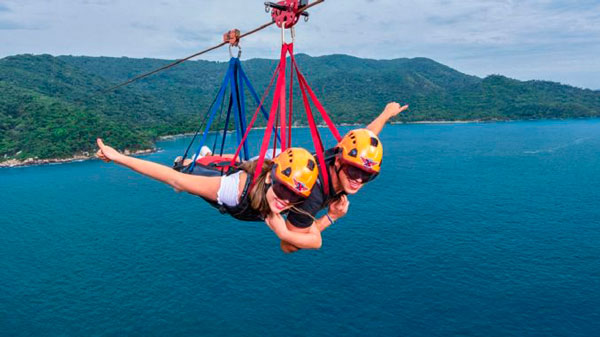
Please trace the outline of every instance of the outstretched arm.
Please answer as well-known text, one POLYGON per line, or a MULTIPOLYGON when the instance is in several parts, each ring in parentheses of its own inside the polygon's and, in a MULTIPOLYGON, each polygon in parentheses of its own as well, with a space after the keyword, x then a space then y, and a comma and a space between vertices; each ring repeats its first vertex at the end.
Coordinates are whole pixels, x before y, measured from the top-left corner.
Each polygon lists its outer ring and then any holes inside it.
POLYGON ((320 232, 315 225, 305 229, 303 229, 288 227, 284 218, 279 214, 271 214, 265 221, 267 224, 281 240, 299 248, 306 249, 317 249, 321 248, 322 240, 320 232))
POLYGON ((392 118, 396 116, 400 113, 408 109, 409 105, 400 106, 400 104, 395 102, 387 104, 387 105, 382 113, 366 127, 368 129, 377 135, 381 132, 386 123, 392 118))
POLYGON ((102 140, 98 138, 97 142, 99 149, 96 156, 106 162, 114 161, 116 163, 131 169, 137 172, 167 184, 178 190, 201 196, 212 200, 216 200, 217 192, 220 186, 220 177, 207 177, 190 175, 178 172, 169 167, 152 162, 124 155, 120 153, 111 147, 104 144, 102 140))

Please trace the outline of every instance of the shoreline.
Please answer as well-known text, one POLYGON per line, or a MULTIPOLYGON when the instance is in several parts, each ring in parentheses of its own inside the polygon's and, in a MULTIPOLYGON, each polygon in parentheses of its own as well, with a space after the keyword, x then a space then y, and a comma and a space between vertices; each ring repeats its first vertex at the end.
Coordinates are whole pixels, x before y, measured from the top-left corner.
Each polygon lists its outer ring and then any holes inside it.
MULTIPOLYGON (((39 166, 55 164, 63 164, 75 162, 80 162, 84 161, 98 159, 94 156, 84 152, 83 154, 74 155, 74 156, 66 158, 53 158, 45 159, 29 158, 22 160, 15 159, 11 159, 4 161, 0 162, 0 168, 13 168, 35 166, 39 166)), ((127 155, 141 155, 153 153, 157 152, 157 147, 152 149, 146 149, 142 150, 134 151, 125 150, 123 153, 127 155)))
MULTIPOLYGON (((76 155, 66 158, 53 158, 45 159, 29 158, 21 160, 15 159, 9 159, 4 161, 0 161, 0 168, 14 168, 34 166, 39 166, 55 164, 63 164, 75 162, 79 162, 96 159, 95 155, 91 155, 86 152, 76 155)), ((195 132, 186 133, 160 136, 156 139, 156 142, 173 140, 181 138, 194 136, 195 132)), ((127 155, 143 155, 157 152, 158 148, 155 147, 151 149, 140 150, 133 152, 126 150, 123 153, 127 155)), ((337 126, 359 126, 364 125, 357 123, 351 124, 347 123, 342 123, 337 126)), ((306 126, 294 126, 291 128, 295 129, 310 128, 307 124, 306 126)), ((252 130, 262 130, 266 129, 266 126, 253 127, 252 130)), ((222 131, 209 131, 209 134, 219 133, 222 131)), ((317 128, 326 127, 328 125, 318 125, 317 128)), ((228 131, 228 133, 233 133, 236 131, 228 131)))
POLYGON ((412 124, 410 125, 417 124, 465 124, 486 123, 507 122, 511 120, 484 120, 478 119, 476 120, 458 120, 448 121, 444 120, 440 121, 421 121, 399 122, 390 122, 391 125, 412 124))
MULTIPOLYGON (((11 159, 0 162, 0 168, 10 168, 58 164, 92 160, 96 158, 95 155, 91 155, 85 153, 66 158, 54 158, 46 159, 28 158, 23 160, 11 159)), ((390 122, 389 125, 419 125, 452 124, 465 124, 488 123, 496 123, 522 121, 564 120, 570 119, 530 119, 528 120, 494 119, 489 120, 475 119, 473 120, 451 120, 429 121, 390 122)), ((193 136, 195 132, 160 136, 156 140, 156 142, 173 140, 185 137, 193 136)), ((157 152, 159 148, 155 148, 140 150, 132 152, 125 150, 123 154, 130 155, 143 155, 157 152)), ((365 124, 359 123, 343 123, 336 125, 341 127, 350 126, 362 126, 365 124)), ((309 128, 308 124, 301 126, 292 126, 293 129, 309 128)), ((267 127, 262 126, 253 128, 251 130, 263 130, 267 127)), ((327 125, 318 125, 317 128, 322 128, 327 127, 327 125)), ((216 133, 221 131, 211 131, 208 133, 216 133)), ((576 118, 572 120, 578 120, 581 118, 576 118)), ((229 131, 229 133, 236 131, 229 131)))

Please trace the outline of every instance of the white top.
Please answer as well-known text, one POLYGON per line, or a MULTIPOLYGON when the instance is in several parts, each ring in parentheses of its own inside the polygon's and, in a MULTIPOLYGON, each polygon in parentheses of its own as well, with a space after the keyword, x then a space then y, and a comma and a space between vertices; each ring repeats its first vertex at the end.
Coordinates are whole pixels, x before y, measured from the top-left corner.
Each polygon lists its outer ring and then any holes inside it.
POLYGON ((239 192, 240 174, 244 171, 240 171, 230 175, 223 175, 221 178, 221 184, 217 194, 217 201, 219 205, 225 205, 231 207, 238 205, 239 201, 239 192))

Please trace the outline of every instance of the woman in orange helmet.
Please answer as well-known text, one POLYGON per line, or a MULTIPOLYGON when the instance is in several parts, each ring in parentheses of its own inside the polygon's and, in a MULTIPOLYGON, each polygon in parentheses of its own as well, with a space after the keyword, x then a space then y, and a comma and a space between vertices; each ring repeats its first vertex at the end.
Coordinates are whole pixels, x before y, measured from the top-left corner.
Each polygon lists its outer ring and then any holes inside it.
MULTIPOLYGON (((408 105, 402 106, 395 102, 388 104, 382 113, 364 129, 352 130, 346 134, 337 146, 325 152, 325 168, 319 167, 320 175, 316 186, 306 201, 288 213, 286 225, 296 231, 311 231, 316 227, 319 231, 323 231, 347 213, 349 205, 348 196, 356 193, 367 183, 376 178, 381 169, 383 148, 378 135, 389 120, 408 109, 408 105), (325 193, 322 171, 328 172, 329 179, 329 192, 325 193), (327 208, 327 213, 320 218, 316 218, 318 213, 327 208)), ((301 248, 282 240, 281 247, 284 252, 294 252, 301 248)))
POLYGON ((182 173, 163 165, 122 154, 97 139, 98 148, 97 157, 107 162, 114 162, 147 176, 168 184, 178 191, 185 191, 203 198, 222 212, 244 221, 265 221, 280 239, 300 248, 321 248, 321 234, 317 229, 299 232, 287 226, 280 214, 302 203, 310 194, 318 178, 318 172, 315 159, 307 150, 299 148, 291 148, 281 153, 274 160, 265 160, 258 180, 252 185, 252 180, 256 167, 256 161, 248 161, 233 169, 224 175, 207 175, 182 173))

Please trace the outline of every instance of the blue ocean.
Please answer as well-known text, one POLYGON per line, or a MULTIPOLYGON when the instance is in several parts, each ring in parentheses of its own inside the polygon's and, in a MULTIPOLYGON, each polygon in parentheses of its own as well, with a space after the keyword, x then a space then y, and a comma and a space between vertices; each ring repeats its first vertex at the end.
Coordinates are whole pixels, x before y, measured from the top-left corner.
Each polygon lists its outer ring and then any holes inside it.
MULTIPOLYGON (((497 336, 599 336, 600 330, 600 120, 495 123, 394 125, 386 127, 381 136, 385 153, 382 174, 351 199, 350 213, 323 233, 323 249, 286 255, 280 251, 277 237, 262 223, 243 223, 221 215, 198 197, 176 193, 167 186, 122 168, 95 160, 75 163, 0 170, 0 336, 497 336)), ((160 151, 143 158, 169 165, 184 150, 190 138, 159 142, 160 151)), ((311 146, 308 129, 295 129, 296 145, 311 146)), ((254 152, 262 131, 256 129, 252 135, 254 152)))

